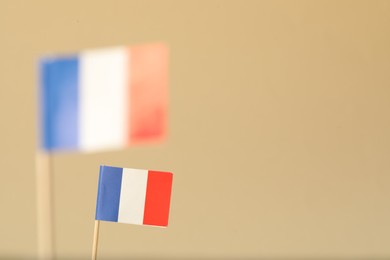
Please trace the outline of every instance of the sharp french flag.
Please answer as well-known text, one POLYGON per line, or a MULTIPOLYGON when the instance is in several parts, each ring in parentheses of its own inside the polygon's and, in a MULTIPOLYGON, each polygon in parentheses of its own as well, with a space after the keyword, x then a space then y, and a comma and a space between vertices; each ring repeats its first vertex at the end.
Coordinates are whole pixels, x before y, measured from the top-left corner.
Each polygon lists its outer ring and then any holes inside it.
POLYGON ((40 86, 41 148, 51 151, 66 150, 91 151, 96 150, 121 148, 134 144, 161 141, 166 136, 167 120, 168 57, 168 48, 162 44, 151 44, 132 47, 121 47, 93 50, 87 50, 74 55, 43 58, 40 63, 40 86))
POLYGON ((168 223, 170 204, 173 174, 169 172, 151 171, 146 170, 122 168, 107 166, 101 166, 100 170, 95 220, 109 221, 132 224, 147 225, 166 227, 168 223))

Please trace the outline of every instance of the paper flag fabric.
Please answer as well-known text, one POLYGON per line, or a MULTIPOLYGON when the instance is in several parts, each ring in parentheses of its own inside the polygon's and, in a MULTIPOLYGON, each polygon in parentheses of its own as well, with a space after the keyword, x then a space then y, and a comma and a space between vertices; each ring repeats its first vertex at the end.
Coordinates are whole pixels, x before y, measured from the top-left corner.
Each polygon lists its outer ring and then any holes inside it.
POLYGON ((95 219, 99 220, 133 224, 159 226, 166 227, 168 222, 173 174, 169 172, 150 171, 146 170, 122 168, 107 166, 101 166, 100 171, 95 219))
POLYGON ((41 132, 41 148, 51 151, 66 150, 93 151, 97 150, 122 148, 130 145, 154 142, 163 140, 166 135, 167 121, 168 56, 168 48, 162 44, 152 44, 133 47, 119 47, 96 50, 87 50, 72 56, 48 57, 42 59, 40 63, 40 98, 41 132))

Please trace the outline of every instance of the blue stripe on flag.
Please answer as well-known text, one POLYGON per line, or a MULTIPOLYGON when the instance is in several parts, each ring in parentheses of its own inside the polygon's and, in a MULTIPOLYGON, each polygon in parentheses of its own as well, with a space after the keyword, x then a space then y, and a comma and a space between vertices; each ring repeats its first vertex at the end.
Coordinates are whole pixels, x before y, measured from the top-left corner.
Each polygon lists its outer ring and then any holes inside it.
POLYGON ((41 82, 41 118, 42 122, 41 129, 41 147, 47 150, 55 150, 59 149, 66 150, 76 150, 78 142, 78 115, 79 99, 78 95, 79 73, 79 61, 76 55, 68 57, 62 58, 43 59, 40 64, 41 82))
POLYGON ((99 180, 97 201, 96 210, 96 214, 95 219, 99 220, 118 222, 118 218, 119 206, 121 189, 122 175, 123 169, 121 168, 106 166, 101 166, 99 180))

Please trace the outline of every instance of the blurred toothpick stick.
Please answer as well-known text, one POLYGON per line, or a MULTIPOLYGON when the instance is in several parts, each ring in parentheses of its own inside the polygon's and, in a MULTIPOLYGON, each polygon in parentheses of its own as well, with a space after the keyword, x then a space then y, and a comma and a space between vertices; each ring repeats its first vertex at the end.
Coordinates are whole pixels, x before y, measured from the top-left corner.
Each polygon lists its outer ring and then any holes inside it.
POLYGON ((50 153, 46 153, 38 151, 36 155, 36 176, 37 198, 37 218, 38 252, 38 259, 45 260, 54 259, 54 246, 53 201, 52 180, 51 161, 51 157, 50 153))

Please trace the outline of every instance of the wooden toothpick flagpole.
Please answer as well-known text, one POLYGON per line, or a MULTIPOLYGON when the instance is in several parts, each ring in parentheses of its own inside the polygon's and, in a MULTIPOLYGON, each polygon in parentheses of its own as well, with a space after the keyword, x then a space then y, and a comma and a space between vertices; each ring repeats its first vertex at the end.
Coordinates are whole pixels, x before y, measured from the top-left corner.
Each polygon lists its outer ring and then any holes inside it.
POLYGON ((100 222, 99 220, 95 220, 94 233, 93 241, 92 254, 92 260, 96 260, 97 258, 98 243, 99 233, 99 228, 100 222))
POLYGON ((51 157, 50 153, 46 153, 38 151, 36 157, 36 178, 37 184, 37 217, 38 259, 45 260, 54 259, 54 247, 53 202, 52 166, 51 157))

